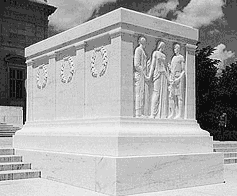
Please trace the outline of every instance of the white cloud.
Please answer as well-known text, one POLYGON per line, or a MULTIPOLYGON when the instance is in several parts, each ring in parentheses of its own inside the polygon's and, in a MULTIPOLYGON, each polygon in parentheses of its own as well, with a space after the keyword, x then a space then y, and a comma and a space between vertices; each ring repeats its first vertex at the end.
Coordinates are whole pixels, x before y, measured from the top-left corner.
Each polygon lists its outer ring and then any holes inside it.
POLYGON ((234 58, 235 57, 235 53, 231 51, 227 51, 226 48, 227 47, 223 44, 220 44, 213 49, 217 49, 214 52, 210 57, 209 55, 209 58, 214 59, 220 60, 220 62, 217 66, 219 70, 221 70, 225 69, 225 68, 227 64, 225 63, 229 60, 234 58))
POLYGON ((181 11, 177 11, 176 14, 177 14, 177 18, 175 21, 186 25, 198 28, 198 27, 205 26, 210 24, 214 21, 224 16, 222 9, 222 7, 225 4, 223 0, 191 0, 189 4, 181 11))
POLYGON ((166 3, 160 3, 155 6, 148 11, 147 14, 153 15, 153 16, 165 18, 169 12, 169 11, 173 11, 176 10, 177 6, 179 5, 179 1, 177 0, 170 0, 166 3))
POLYGON ((82 23, 91 16, 92 13, 94 9, 95 8, 101 4, 107 2, 114 2, 117 0, 48 0, 48 4, 55 6, 57 9, 49 18, 49 23, 55 27, 57 29, 65 30, 76 26, 82 23))

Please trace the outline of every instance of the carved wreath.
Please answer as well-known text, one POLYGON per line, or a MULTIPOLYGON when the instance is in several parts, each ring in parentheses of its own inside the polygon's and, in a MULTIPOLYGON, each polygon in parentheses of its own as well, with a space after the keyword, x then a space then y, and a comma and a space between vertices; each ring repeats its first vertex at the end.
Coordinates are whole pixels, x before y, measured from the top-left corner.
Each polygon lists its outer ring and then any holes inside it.
POLYGON ((106 49, 102 46, 101 47, 95 48, 93 54, 91 58, 91 70, 92 76, 96 78, 98 77, 102 77, 105 73, 107 69, 108 60, 107 53, 106 49), (95 67, 96 53, 98 53, 99 52, 101 54, 102 58, 102 69, 98 74, 98 70, 95 67))
POLYGON ((65 83, 69 83, 72 79, 75 71, 74 69, 74 65, 72 57, 68 56, 67 58, 66 56, 63 60, 64 62, 62 63, 61 70, 61 75, 60 73, 61 78, 61 82, 65 83), (64 71, 66 64, 68 64, 70 69, 69 75, 67 78, 65 75, 65 71, 64 71))
POLYGON ((37 73, 36 78, 37 88, 41 89, 45 88, 47 83, 48 77, 47 69, 46 65, 43 64, 43 65, 39 67, 37 73), (43 77, 43 80, 40 80, 40 77, 43 77), (40 73, 42 73, 41 69, 42 71, 43 69, 43 74, 40 73))

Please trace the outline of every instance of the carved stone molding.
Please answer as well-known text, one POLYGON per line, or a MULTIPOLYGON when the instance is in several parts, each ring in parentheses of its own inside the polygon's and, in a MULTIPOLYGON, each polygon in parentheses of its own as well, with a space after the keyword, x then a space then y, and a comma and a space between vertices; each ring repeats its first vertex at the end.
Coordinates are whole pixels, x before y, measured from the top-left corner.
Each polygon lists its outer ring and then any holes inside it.
POLYGON ((65 58, 65 57, 72 56, 76 56, 76 48, 77 47, 73 46, 68 48, 55 52, 56 57, 55 58, 56 61, 59 61, 65 58))
POLYGON ((85 42, 85 51, 89 51, 99 47, 111 44, 111 38, 109 34, 105 34, 105 35, 97 37, 98 38, 91 39, 85 42))
POLYGON ((85 49, 86 45, 86 43, 84 41, 83 43, 76 46, 76 50, 78 50, 85 49))
POLYGON ((53 54, 48 55, 49 59, 51 59, 56 58, 56 54, 55 53, 53 54))
POLYGON ((49 56, 45 55, 47 56, 43 56, 39 58, 33 60, 32 63, 33 63, 32 67, 35 68, 39 67, 40 65, 44 64, 46 64, 44 65, 49 64, 49 56))

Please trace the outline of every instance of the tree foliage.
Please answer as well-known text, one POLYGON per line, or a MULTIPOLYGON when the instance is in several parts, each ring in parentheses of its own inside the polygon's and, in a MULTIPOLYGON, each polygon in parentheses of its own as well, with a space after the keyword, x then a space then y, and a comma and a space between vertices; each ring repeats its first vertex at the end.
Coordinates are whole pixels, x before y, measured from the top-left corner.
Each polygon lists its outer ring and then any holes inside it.
POLYGON ((219 126, 219 122, 221 114, 225 112, 227 115, 227 125, 226 130, 232 135, 227 139, 231 141, 231 137, 237 140, 237 135, 235 131, 237 127, 237 88, 237 62, 231 64, 222 72, 221 76, 217 77, 217 69, 216 65, 220 62, 217 60, 213 60, 208 57, 216 50, 209 46, 201 49, 198 48, 196 52, 196 117, 198 122, 203 129, 207 130, 213 134, 214 138, 218 139, 218 135, 217 137, 219 126))
POLYGON ((217 69, 215 65, 220 62, 218 60, 214 60, 209 58, 209 57, 214 51, 214 49, 209 46, 208 47, 201 49, 198 48, 196 52, 196 109, 197 107, 196 116, 197 120, 201 126, 201 127, 205 128, 210 125, 210 120, 213 127, 215 123, 215 119, 211 118, 210 113, 213 108, 215 103, 210 100, 216 99, 215 98, 214 92, 216 88, 217 80, 218 80, 216 76, 217 69))

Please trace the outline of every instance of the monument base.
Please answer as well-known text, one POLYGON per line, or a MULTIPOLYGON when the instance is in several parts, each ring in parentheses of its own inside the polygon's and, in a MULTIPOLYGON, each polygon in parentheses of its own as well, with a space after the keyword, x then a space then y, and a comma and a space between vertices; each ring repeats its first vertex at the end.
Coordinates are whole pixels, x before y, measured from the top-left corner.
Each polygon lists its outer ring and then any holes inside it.
POLYGON ((17 154, 23 155, 24 161, 28 161, 32 163, 33 168, 42 171, 42 177, 102 193, 109 195, 128 195, 140 193, 151 192, 210 184, 220 183, 224 182, 223 175, 223 153, 213 153, 212 140, 208 132, 200 129, 195 120, 162 120, 146 119, 124 118, 109 118, 107 119, 95 119, 63 121, 39 122, 27 123, 22 130, 18 131, 14 137, 14 146, 17 154))
POLYGON ((206 185, 224 182, 223 175, 223 153, 177 154, 158 155, 146 156, 129 156, 123 157, 101 156, 63 153, 56 153, 44 151, 23 150, 17 149, 15 153, 23 155, 25 162, 31 161, 33 168, 42 171, 42 177, 64 183, 102 193, 109 195, 129 195, 141 193, 153 192, 174 189, 206 185))

